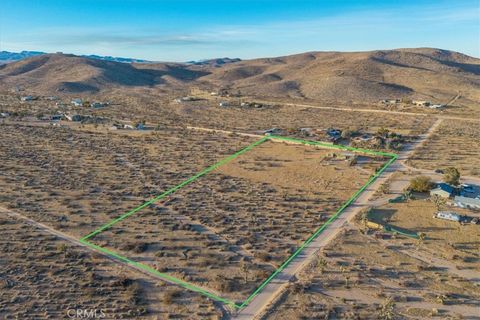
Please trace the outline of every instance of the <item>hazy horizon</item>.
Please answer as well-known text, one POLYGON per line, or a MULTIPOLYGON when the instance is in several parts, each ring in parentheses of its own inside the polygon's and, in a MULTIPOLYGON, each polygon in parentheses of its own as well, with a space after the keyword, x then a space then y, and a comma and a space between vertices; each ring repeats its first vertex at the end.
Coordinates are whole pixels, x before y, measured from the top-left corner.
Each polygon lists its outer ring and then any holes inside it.
POLYGON ((107 0, 97 1, 83 0, 72 3, 53 0, 39 1, 16 1, 6 0, 2 5, 0 24, 0 51, 28 51, 61 52, 82 55, 98 55, 164 61, 181 62, 225 57, 246 59, 281 56, 312 51, 339 51, 344 52, 426 47, 456 51, 475 57, 480 57, 479 1, 402 1, 385 1, 381 3, 374 1, 291 1, 233 1, 221 4, 215 1, 115 1, 107 0))

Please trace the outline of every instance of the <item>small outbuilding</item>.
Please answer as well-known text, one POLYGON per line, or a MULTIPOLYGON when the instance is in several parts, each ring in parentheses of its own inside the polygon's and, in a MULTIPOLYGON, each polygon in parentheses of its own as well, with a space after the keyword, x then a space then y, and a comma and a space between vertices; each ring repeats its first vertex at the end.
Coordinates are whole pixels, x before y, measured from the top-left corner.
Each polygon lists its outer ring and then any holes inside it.
POLYGON ((457 213, 449 211, 438 211, 434 216, 435 218, 452 221, 457 222, 462 222, 463 218, 462 216, 457 213))
POLYGON ((432 104, 434 105, 430 105, 429 108, 432 109, 440 109, 445 107, 445 105, 443 104, 432 104))
POLYGON ((27 96, 22 96, 20 99, 20 100, 25 102, 27 101, 31 101, 36 100, 36 97, 29 95, 27 96))
POLYGON ((69 116, 68 114, 64 116, 68 119, 67 120, 75 122, 79 122, 83 120, 83 116, 78 114, 70 115, 69 116))
POLYGON ((78 98, 71 100, 71 104, 74 106, 78 107, 83 106, 83 102, 82 99, 78 98))
POLYGON ((439 196, 443 198, 450 198, 454 195, 455 191, 455 188, 452 186, 446 183, 438 183, 436 187, 430 191, 430 196, 434 196, 435 195, 439 196))
POLYGON ((222 101, 219 103, 219 107, 229 107, 230 105, 230 103, 226 101, 222 101))
POLYGON ((97 109, 105 107, 105 103, 98 102, 94 102, 90 104, 91 107, 97 109))
POLYGON ((262 133, 265 135, 276 135, 281 134, 282 130, 278 128, 269 128, 271 129, 264 130, 262 133))

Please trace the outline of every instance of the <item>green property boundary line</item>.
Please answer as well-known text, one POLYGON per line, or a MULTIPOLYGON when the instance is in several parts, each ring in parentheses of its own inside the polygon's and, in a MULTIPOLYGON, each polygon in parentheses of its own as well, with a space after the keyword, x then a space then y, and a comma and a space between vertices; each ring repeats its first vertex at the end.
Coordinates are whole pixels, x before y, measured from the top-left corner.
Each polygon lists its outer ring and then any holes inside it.
POLYGON ((342 214, 344 210, 352 204, 368 186, 374 182, 398 157, 398 154, 381 152, 365 149, 332 144, 315 141, 311 141, 287 137, 270 135, 266 136, 218 162, 210 166, 188 179, 159 195, 137 207, 114 219, 80 239, 81 243, 141 270, 145 271, 163 279, 181 286, 192 291, 202 294, 216 301, 222 302, 239 310, 249 304, 254 297, 260 293, 263 289, 271 280, 288 266, 294 258, 298 255, 334 221, 342 214), (134 261, 108 249, 96 245, 86 240, 102 232, 151 204, 171 194, 237 157, 246 152, 263 143, 268 140, 276 140, 339 150, 344 150, 378 156, 391 157, 375 174, 371 176, 367 182, 358 190, 322 225, 293 253, 266 279, 240 304, 225 298, 223 298, 209 291, 177 278, 160 272, 145 264, 134 261))

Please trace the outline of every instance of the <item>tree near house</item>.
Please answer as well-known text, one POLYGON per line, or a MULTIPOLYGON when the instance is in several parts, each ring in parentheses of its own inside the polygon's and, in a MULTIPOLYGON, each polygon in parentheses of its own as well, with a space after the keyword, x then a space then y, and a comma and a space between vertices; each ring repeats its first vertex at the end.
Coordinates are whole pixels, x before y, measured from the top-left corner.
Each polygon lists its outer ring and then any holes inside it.
POLYGON ((343 130, 341 134, 341 138, 346 139, 348 139, 352 137, 353 131, 348 129, 344 130, 343 130))
POLYGON ((384 138, 388 137, 388 135, 390 131, 389 129, 382 127, 377 130, 377 135, 381 137, 385 137, 384 138))
POLYGON ((402 192, 402 195, 406 202, 407 201, 408 201, 412 199, 412 191, 411 189, 407 187, 408 188, 404 188, 402 192))
POLYGON ((443 178, 444 182, 455 186, 458 186, 460 182, 460 173, 457 168, 453 167, 448 167, 448 168, 444 170, 444 173, 443 178))
POLYGON ((431 197, 431 201, 434 203, 437 210, 438 212, 445 204, 446 206, 446 199, 435 194, 431 197))
POLYGON ((413 191, 420 192, 426 192, 430 191, 433 187, 433 185, 434 185, 429 177, 425 176, 418 176, 410 180, 410 182, 409 189, 413 191))

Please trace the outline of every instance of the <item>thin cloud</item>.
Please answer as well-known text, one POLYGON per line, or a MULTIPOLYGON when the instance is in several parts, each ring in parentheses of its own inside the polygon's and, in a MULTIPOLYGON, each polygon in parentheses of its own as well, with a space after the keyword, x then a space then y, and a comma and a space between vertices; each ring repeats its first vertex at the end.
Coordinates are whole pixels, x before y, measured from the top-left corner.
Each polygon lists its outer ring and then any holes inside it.
POLYGON ((478 38, 479 29, 470 27, 478 24, 478 9, 465 5, 443 5, 439 4, 415 10, 411 7, 391 9, 348 12, 311 19, 271 20, 239 25, 210 23, 187 33, 176 33, 166 29, 156 28, 131 30, 121 26, 96 27, 92 26, 43 29, 37 29, 26 34, 16 34, 14 39, 3 39, 3 44, 9 43, 13 46, 54 51, 60 50, 71 52, 97 52, 112 55, 147 55, 146 58, 162 60, 171 59, 195 59, 199 57, 230 56, 249 58, 287 54, 304 51, 319 50, 344 50, 349 51, 393 48, 398 47, 430 46, 455 49, 478 56, 479 49, 464 43, 471 43, 471 38, 478 38), (458 30, 462 30, 456 38, 433 36, 437 34, 450 34, 458 30), (403 36, 410 33, 409 37, 403 36))

